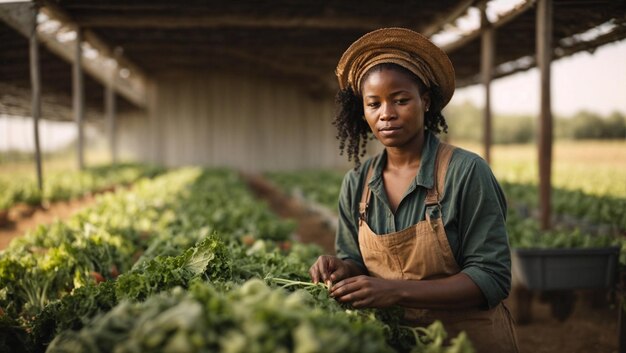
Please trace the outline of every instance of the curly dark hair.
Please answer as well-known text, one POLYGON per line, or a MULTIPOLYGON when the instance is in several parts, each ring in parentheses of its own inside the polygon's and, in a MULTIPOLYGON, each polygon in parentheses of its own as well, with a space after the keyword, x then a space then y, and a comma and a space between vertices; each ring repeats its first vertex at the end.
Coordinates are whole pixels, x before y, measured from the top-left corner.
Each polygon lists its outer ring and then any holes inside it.
MULTIPOLYGON (((336 97, 337 111, 333 123, 338 132, 336 137, 339 141, 340 156, 347 150, 349 162, 354 159, 355 169, 360 166, 360 158, 364 156, 366 152, 365 148, 369 139, 373 136, 368 124, 363 118, 364 114, 362 96, 356 94, 352 88, 349 86, 344 89, 338 91, 336 97)), ((444 99, 440 87, 433 84, 429 89, 413 72, 399 65, 391 63, 382 63, 374 66, 365 73, 361 81, 364 82, 369 75, 376 71, 381 71, 385 69, 394 70, 408 75, 418 86, 420 94, 429 93, 431 102, 429 111, 425 112, 425 129, 433 132, 437 134, 448 131, 448 126, 442 113, 444 99)))

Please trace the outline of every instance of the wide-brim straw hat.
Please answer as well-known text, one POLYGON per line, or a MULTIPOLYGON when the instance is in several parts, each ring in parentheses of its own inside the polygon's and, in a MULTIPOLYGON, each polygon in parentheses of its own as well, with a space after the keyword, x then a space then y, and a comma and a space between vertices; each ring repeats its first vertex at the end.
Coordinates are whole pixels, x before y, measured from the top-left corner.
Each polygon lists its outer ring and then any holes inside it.
POLYGON ((404 65, 402 63, 417 57, 429 67, 436 82, 423 82, 428 86, 434 84, 440 87, 444 100, 443 107, 449 102, 453 95, 455 88, 455 73, 451 61, 445 52, 424 36, 411 30, 403 28, 383 28, 368 33, 359 38, 344 52, 336 68, 336 73, 340 88, 344 89, 350 85, 355 92, 360 91, 360 87, 354 87, 355 71, 354 64, 362 60, 364 55, 369 55, 373 52, 384 53, 387 49, 390 53, 388 62, 396 63, 414 72, 410 64, 404 65), (401 53, 399 60, 394 60, 395 53, 401 53))

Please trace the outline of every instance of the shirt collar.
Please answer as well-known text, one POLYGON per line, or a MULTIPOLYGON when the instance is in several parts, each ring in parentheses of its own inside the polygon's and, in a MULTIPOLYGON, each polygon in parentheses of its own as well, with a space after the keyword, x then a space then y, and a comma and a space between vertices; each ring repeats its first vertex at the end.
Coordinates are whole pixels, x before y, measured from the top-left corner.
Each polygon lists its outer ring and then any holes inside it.
MULTIPOLYGON (((424 144, 422 152, 422 157, 419 169, 415 179, 411 186, 411 190, 416 184, 428 189, 434 188, 434 174, 436 155, 440 141, 438 137, 427 129, 424 134, 424 144)), ((369 182, 370 188, 371 188, 379 184, 382 185, 382 174, 386 164, 387 156, 386 150, 383 150, 379 158, 374 159, 373 174, 369 182)))

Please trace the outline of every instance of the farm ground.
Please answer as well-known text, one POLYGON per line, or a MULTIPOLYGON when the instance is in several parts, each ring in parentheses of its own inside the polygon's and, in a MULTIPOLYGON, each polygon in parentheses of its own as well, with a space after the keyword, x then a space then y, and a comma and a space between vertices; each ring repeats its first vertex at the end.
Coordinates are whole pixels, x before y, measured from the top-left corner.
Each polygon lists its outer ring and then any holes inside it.
POLYGON ((55 203, 46 208, 40 207, 26 210, 22 207, 13 208, 9 215, 9 220, 7 224, 0 227, 0 250, 6 248, 12 239, 25 233, 30 230, 34 230, 37 226, 42 225, 50 224, 57 220, 61 220, 66 219, 79 210, 89 206, 94 203, 95 199, 92 195, 81 198, 68 201, 55 203), (31 215, 20 215, 24 210, 28 213, 33 212, 31 215))

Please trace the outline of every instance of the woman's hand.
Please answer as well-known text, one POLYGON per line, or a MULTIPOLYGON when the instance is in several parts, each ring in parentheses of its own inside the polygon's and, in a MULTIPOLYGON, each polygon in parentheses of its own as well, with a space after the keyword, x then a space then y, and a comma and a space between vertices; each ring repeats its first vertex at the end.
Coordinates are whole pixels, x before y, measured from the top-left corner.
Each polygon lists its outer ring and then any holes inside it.
POLYGON ((482 307, 486 306, 486 300, 480 289, 469 276, 461 272, 448 277, 429 280, 394 280, 378 278, 367 276, 358 276, 345 279, 333 285, 330 291, 330 295, 340 302, 350 303, 357 308, 372 307, 379 308, 397 305, 410 308, 433 309, 460 309, 482 307))
POLYGON ((321 255, 310 268, 309 273, 313 282, 316 283, 322 282, 326 284, 330 283, 331 284, 349 277, 365 273, 360 269, 358 265, 348 260, 342 260, 334 256, 326 255, 321 255))
POLYGON ((330 293, 331 297, 334 297, 338 301, 351 303, 353 307, 358 308, 372 307, 379 308, 388 307, 397 304, 400 299, 401 288, 398 281, 383 279, 363 275, 349 278, 339 282, 332 286, 330 293))

